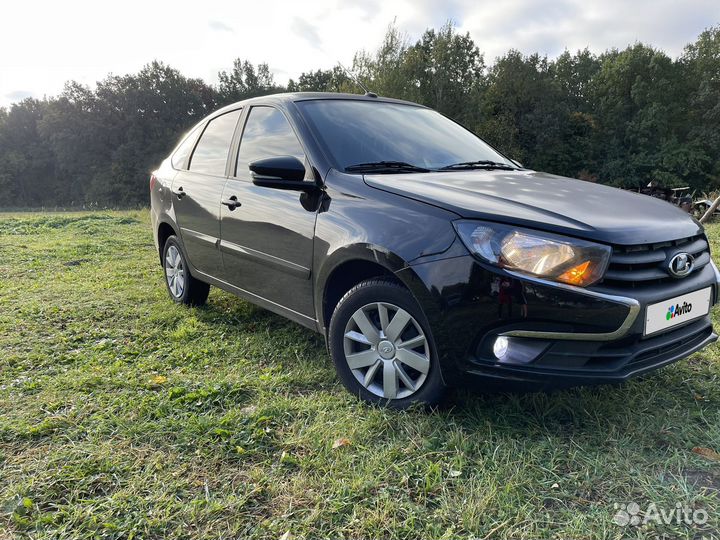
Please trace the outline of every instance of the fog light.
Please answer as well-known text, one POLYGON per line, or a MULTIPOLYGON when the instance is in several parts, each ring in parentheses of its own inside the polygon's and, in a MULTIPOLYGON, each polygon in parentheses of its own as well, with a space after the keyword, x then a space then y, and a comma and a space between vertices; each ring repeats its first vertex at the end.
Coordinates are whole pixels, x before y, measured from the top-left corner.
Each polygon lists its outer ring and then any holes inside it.
POLYGON ((496 358, 501 360, 507 355, 509 344, 509 339, 504 336, 498 336, 494 342, 493 347, 493 352, 496 358))

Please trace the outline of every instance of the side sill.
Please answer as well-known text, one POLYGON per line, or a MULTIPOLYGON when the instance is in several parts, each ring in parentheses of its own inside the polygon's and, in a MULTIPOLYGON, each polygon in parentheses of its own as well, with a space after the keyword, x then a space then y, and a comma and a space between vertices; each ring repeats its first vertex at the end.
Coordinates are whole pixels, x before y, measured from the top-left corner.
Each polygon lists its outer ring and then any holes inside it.
POLYGON ((242 298, 256 305, 282 316, 316 332, 320 333, 318 321, 313 318, 276 303, 224 281, 195 270, 193 272, 199 279, 242 298))

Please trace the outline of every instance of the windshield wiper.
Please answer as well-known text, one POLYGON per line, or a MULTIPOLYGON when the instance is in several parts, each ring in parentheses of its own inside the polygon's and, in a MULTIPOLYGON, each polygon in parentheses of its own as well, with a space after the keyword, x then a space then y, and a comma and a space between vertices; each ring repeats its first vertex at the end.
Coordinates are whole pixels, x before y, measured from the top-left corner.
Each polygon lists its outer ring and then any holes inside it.
POLYGON ((479 160, 477 161, 472 161, 456 163, 442 167, 438 170, 460 170, 483 169, 515 170, 517 169, 509 164, 486 160, 479 160))
POLYGON ((405 162, 397 161, 379 161, 375 162, 361 163, 345 167, 345 172, 374 172, 378 173, 387 172, 391 173, 400 172, 430 172, 429 169, 410 164, 405 162))

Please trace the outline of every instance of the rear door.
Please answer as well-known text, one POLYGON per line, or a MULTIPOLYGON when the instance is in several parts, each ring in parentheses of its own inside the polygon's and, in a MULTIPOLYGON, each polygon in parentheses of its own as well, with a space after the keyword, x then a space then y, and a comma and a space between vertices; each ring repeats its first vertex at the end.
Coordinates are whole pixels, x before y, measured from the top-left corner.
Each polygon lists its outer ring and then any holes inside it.
POLYGON ((206 124, 189 158, 175 178, 172 187, 176 218, 187 256, 192 266, 201 272, 216 277, 221 276, 222 266, 222 258, 219 251, 221 198, 224 185, 227 179, 227 164, 232 140, 242 109, 238 109, 223 114, 212 119, 206 124))
MULTIPOLYGON (((299 192, 260 187, 253 184, 248 164, 256 160, 276 156, 295 156, 306 164, 306 170, 311 171, 301 144, 285 114, 277 107, 255 105, 249 110, 240 142, 235 174, 228 179, 223 194, 223 201, 236 200, 239 206, 233 207, 224 205, 221 209, 221 247, 224 263, 225 281, 277 305, 314 319, 311 274, 314 230, 317 207, 303 202, 307 196, 299 192)), ((309 171, 305 178, 311 178, 309 171)))

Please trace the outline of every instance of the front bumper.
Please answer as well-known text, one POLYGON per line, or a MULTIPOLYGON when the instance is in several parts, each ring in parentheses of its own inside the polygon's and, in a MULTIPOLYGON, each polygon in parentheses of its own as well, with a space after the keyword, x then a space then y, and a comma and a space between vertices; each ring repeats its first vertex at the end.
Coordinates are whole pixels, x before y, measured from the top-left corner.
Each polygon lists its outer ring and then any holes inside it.
POLYGON ((153 209, 152 205, 149 211, 150 215, 151 226, 153 234, 153 239, 156 250, 156 252, 159 252, 159 248, 158 229, 159 221, 158 216, 154 208, 153 209))
POLYGON ((545 387, 622 381, 679 360, 717 340, 709 315, 652 336, 643 336, 645 307, 650 304, 707 287, 713 287, 712 304, 717 302, 720 276, 712 263, 685 279, 636 290, 580 289, 542 281, 506 272, 483 264, 468 254, 415 264, 397 273, 419 300, 429 320, 440 358, 443 377, 449 384, 465 384, 469 374, 488 382, 538 383, 545 387), (499 361, 492 352, 492 344, 499 335, 508 336, 512 346, 531 352, 511 361, 499 361))
POLYGON ((475 366, 469 368, 467 373, 486 379, 497 379, 511 382, 529 384, 537 383, 547 387, 620 382, 680 360, 716 341, 719 337, 714 332, 709 318, 705 317, 678 329, 643 340, 632 336, 618 342, 604 342, 558 341, 551 343, 532 365, 523 366, 478 361, 475 366))

